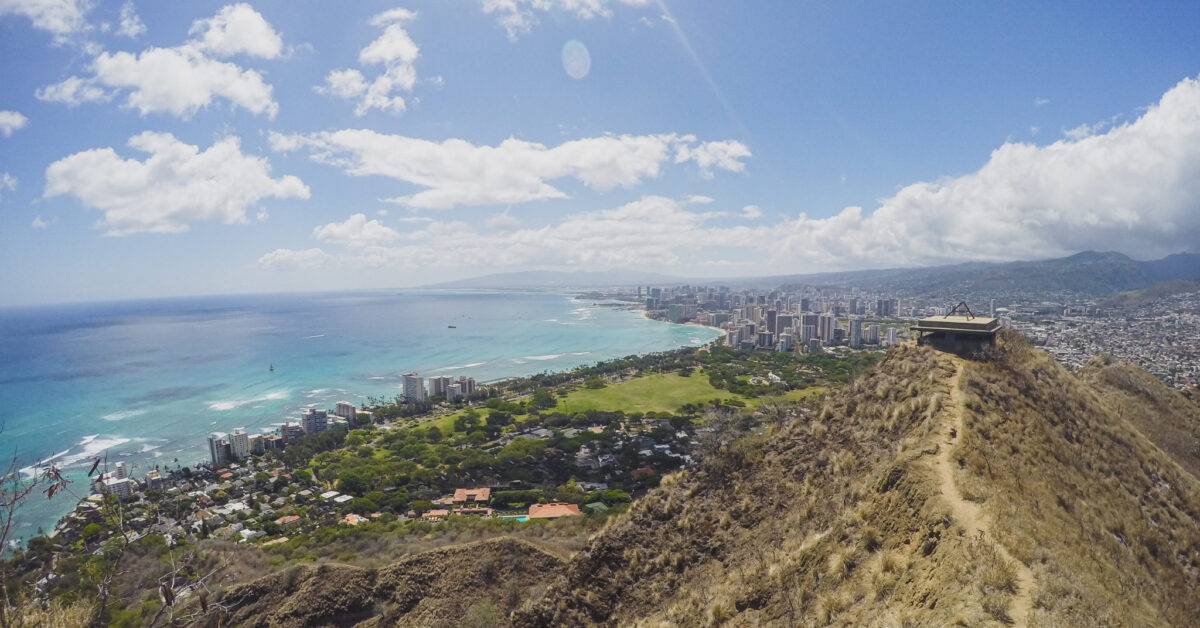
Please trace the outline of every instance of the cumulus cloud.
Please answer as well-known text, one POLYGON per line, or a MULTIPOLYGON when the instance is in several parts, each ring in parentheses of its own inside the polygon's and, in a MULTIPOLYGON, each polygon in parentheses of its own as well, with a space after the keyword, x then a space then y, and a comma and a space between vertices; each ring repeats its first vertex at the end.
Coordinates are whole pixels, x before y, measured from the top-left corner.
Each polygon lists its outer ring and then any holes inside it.
POLYGON ((760 218, 763 214, 761 208, 756 205, 745 205, 740 212, 741 217, 752 220, 760 218))
MULTIPOLYGON (((609 19, 612 15, 611 5, 615 2, 608 0, 479 0, 484 14, 494 15, 498 23, 506 32, 509 39, 515 42, 520 36, 529 32, 539 21, 538 14, 552 11, 573 16, 585 20, 600 18, 609 19)), ((646 6, 651 0, 618 0, 620 4, 630 6, 646 6)))
POLYGON ((245 223, 247 210, 263 198, 309 198, 309 190, 298 177, 287 176, 271 179, 269 162, 264 158, 242 154, 238 137, 225 137, 205 150, 182 142, 169 133, 144 132, 127 141, 130 148, 148 155, 145 160, 123 159, 111 148, 93 149, 73 154, 51 164, 46 170, 45 198, 70 194, 87 207, 101 211, 105 214, 99 224, 111 237, 138 233, 175 233, 187 231, 194 222, 245 223))
POLYGON ((370 24, 384 29, 382 34, 359 52, 359 63, 363 66, 382 66, 382 72, 369 82, 360 70, 352 69, 340 69, 331 71, 325 78, 325 85, 314 88, 320 93, 327 94, 346 100, 358 100, 355 110, 356 116, 362 116, 372 109, 379 109, 398 114, 404 112, 407 106, 404 97, 396 92, 411 92, 417 78, 415 63, 419 55, 419 48, 405 30, 404 24, 416 18, 416 12, 398 8, 381 13, 371 18, 370 24))
MULTIPOLYGON (((399 236, 393 243, 362 246, 362 242, 351 242, 334 255, 322 251, 322 263, 348 268, 375 267, 411 268, 560 266, 621 267, 648 265, 665 266, 678 265, 684 258, 709 245, 708 235, 718 232, 704 226, 718 213, 699 213, 685 209, 685 202, 657 196, 649 196, 616 208, 574 214, 555 224, 525 229, 504 213, 492 217, 485 232, 466 222, 425 220, 421 226, 399 236)), ((266 254, 258 261, 265 268, 283 268, 292 257, 315 257, 316 253, 283 249, 266 254)), ((333 223, 316 229, 314 234, 328 228, 340 229, 345 223, 333 223)))
POLYGON ((48 228, 57 222, 57 218, 52 218, 49 220, 45 220, 39 215, 31 222, 31 227, 35 229, 43 229, 43 230, 48 228))
POLYGON ((337 244, 359 246, 381 244, 397 240, 401 237, 399 233, 375 219, 367 220, 364 214, 358 212, 342 223, 331 223, 315 228, 312 235, 315 240, 337 244))
POLYGON ((333 258, 319 248, 311 248, 302 250, 277 249, 260 257, 258 262, 261 267, 269 269, 315 269, 326 265, 333 258))
POLYGON ((858 267, 928 264, 974 259, 983 260, 1040 259, 1087 250, 1117 250, 1142 259, 1195 249, 1200 241, 1200 95, 1200 81, 1190 78, 1181 81, 1136 120, 1097 134, 1094 126, 1047 146, 1009 142, 996 149, 981 169, 965 176, 908 185, 869 214, 852 207, 826 219, 799 217, 776 227, 772 253, 780 261, 802 265, 820 260, 837 259, 858 267))
POLYGON ((51 33, 59 43, 67 41, 69 35, 82 31, 86 28, 85 15, 92 5, 91 0, 0 0, 0 15, 20 15, 30 19, 34 27, 51 33))
POLYGON ((3 197, 3 192, 8 191, 15 191, 19 180, 14 176, 7 172, 4 172, 0 174, 0 201, 3 197))
POLYGON ((279 109, 272 97, 272 88, 257 71, 216 59, 238 54, 273 59, 281 54, 282 41, 267 22, 247 4, 226 6, 212 18, 196 21, 189 32, 199 38, 171 48, 152 47, 138 53, 98 51, 90 64, 91 77, 72 76, 59 83, 41 88, 35 93, 39 99, 76 106, 83 103, 105 101, 124 90, 128 90, 125 106, 138 110, 140 114, 167 113, 188 120, 197 110, 207 107, 217 99, 227 100, 231 105, 273 118, 279 109))
POLYGON ((307 135, 270 135, 271 146, 278 151, 307 150, 314 161, 334 166, 353 176, 377 175, 391 177, 426 189, 392 201, 421 209, 446 209, 466 205, 511 204, 564 197, 568 195, 548 182, 559 179, 574 179, 594 190, 605 191, 618 187, 629 188, 658 175, 674 154, 674 162, 695 161, 703 174, 715 168, 739 172, 745 168, 739 158, 751 155, 746 146, 734 141, 699 143, 694 136, 670 134, 640 136, 610 135, 569 141, 554 147, 510 138, 495 146, 478 146, 461 139, 449 139, 440 143, 362 129, 315 133, 307 135))
POLYGON ((249 4, 241 3, 223 7, 217 14, 210 18, 195 20, 189 31, 189 35, 196 37, 191 43, 199 50, 216 57, 225 58, 240 54, 270 59, 277 58, 283 54, 283 42, 280 36, 261 14, 254 10, 249 4))
POLYGON ((127 0, 122 6, 120 12, 120 20, 117 30, 117 34, 132 38, 136 38, 145 33, 147 29, 140 19, 133 4, 132 0, 127 0))
POLYGON ((28 122, 28 118, 22 114, 16 111, 0 110, 0 136, 9 137, 16 131, 26 126, 28 122))
MULTIPOLYGON (((429 220, 394 241, 324 253, 323 263, 345 267, 445 268, 614 267, 704 267, 751 274, 770 267, 772 273, 939 264, 971 260, 1000 261, 1056 257, 1084 250, 1117 250, 1138 258, 1153 258, 1195 248, 1200 240, 1200 106, 1200 81, 1188 78, 1175 86, 1136 120, 1098 133, 1044 145, 1009 142, 994 150, 984 167, 968 175, 908 185, 870 211, 851 206, 827 218, 812 218, 803 213, 768 224, 721 226, 721 212, 695 212, 691 197, 679 201, 651 195, 617 208, 572 214, 545 226, 482 230, 467 222, 429 220)), ((744 206, 741 217, 761 218, 760 208, 744 206)), ((272 260, 285 256, 277 251, 259 261, 266 267, 278 267, 272 260)))

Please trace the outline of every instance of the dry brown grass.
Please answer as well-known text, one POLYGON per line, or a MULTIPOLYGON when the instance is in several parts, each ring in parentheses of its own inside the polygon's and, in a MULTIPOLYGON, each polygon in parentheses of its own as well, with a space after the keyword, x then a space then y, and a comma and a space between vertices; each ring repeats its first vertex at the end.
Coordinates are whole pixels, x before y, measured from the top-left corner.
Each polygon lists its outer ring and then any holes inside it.
MULTIPOLYGON (((820 410, 754 444, 762 454, 731 467, 700 469, 650 494, 592 540, 543 599, 530 601, 516 616, 518 625, 706 625, 1005 625, 1012 621, 1015 599, 1032 595, 1029 625, 1187 625, 1200 616, 1198 511, 1200 499, 1196 481, 1099 395, 1040 352, 1011 337, 988 359, 964 364, 961 410, 948 402, 956 360, 919 347, 895 347, 872 373, 825 401, 820 410), (947 435, 937 433, 951 412, 963 412, 964 427, 951 453, 954 486, 979 512, 989 534, 972 537, 951 513, 931 466, 947 435), (1023 586, 1016 571, 1026 568, 1036 586, 1023 586), (673 556, 665 565, 646 559, 660 553, 673 556), (636 566, 621 557, 639 556, 636 566), (1005 548, 1020 564, 1001 555, 1005 548)), ((1159 395, 1153 382, 1140 382, 1159 395)))

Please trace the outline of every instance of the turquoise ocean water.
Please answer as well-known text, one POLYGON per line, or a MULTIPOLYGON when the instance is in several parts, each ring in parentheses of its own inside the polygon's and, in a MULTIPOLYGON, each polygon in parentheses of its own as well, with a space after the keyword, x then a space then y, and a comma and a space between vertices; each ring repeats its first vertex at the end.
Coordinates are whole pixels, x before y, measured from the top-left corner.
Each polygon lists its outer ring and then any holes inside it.
MULTIPOLYGON (((638 312, 599 305, 570 295, 539 292, 413 291, 389 292, 214 297, 0 309, 0 422, 0 454, 17 453, 25 466, 52 457, 74 480, 74 493, 87 493, 83 476, 94 457, 107 454, 110 463, 124 459, 139 479, 149 468, 191 464, 206 457, 206 434, 238 427, 266 432, 308 407, 331 408, 338 399, 361 403, 369 396, 393 397, 399 391, 400 373, 415 369, 423 375, 467 375, 482 381, 566 369, 604 359, 705 343, 720 334, 712 330, 645 320, 638 312)), ((69 497, 36 500, 22 512, 17 535, 27 539, 75 506, 69 497)))

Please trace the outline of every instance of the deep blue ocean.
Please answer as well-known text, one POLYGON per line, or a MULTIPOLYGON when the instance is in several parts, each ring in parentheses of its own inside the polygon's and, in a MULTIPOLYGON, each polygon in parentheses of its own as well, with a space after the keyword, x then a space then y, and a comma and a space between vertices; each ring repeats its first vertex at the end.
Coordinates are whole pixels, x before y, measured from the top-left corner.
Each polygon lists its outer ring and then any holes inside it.
MULTIPOLYGON (((424 375, 468 375, 481 382, 568 368, 620 356, 702 344, 719 335, 712 330, 646 320, 639 312, 598 305, 592 300, 545 292, 408 291, 387 292, 207 297, 0 309, 0 422, 0 453, 17 452, 25 466, 51 457, 74 479, 73 492, 86 495, 85 472, 94 457, 107 453, 109 463, 124 459, 138 479, 155 466, 189 465, 206 457, 206 434, 239 427, 267 433, 308 407, 332 408, 339 399, 361 404, 369 396, 392 398, 399 390, 400 374, 413 369, 424 375)), ((36 499, 23 511, 17 536, 29 539, 40 527, 49 531, 60 516, 74 507, 74 498, 36 499)))

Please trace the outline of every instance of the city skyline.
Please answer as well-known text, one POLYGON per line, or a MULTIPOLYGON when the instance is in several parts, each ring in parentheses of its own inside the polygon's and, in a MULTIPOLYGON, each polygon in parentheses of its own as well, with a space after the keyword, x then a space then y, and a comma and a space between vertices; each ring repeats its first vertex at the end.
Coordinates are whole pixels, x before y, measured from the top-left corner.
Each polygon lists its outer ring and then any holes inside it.
POLYGON ((1121 251, 1140 260, 1193 249, 1200 239, 1199 190, 1191 183, 1200 173, 1200 44, 1192 35, 1200 10, 1185 2, 1150 13, 1114 4, 966 6, 949 3, 883 7, 715 6, 653 1, 360 3, 348 8, 305 2, 155 4, 16 1, 1 6, 0 183, 1 305, 183 295, 418 286, 499 271, 649 269, 682 277, 741 277, 987 260, 1044 259, 1088 249, 1121 251))

